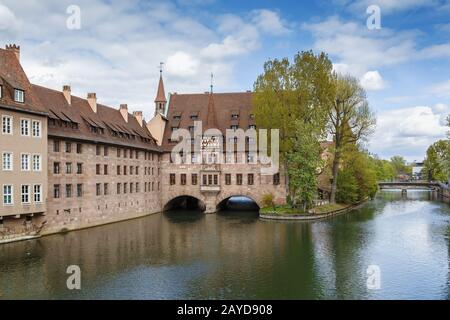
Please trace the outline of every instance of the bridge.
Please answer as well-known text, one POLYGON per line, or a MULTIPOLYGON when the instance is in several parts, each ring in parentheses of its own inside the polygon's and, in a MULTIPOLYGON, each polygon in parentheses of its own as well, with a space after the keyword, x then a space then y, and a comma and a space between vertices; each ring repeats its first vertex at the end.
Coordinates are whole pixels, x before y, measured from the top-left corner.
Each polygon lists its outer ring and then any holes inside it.
POLYGON ((402 193, 406 193, 408 189, 409 190, 421 190, 425 189, 432 190, 439 190, 440 188, 440 184, 436 182, 418 181, 394 181, 392 182, 379 182, 378 185, 380 189, 381 190, 398 189, 402 190, 402 193))

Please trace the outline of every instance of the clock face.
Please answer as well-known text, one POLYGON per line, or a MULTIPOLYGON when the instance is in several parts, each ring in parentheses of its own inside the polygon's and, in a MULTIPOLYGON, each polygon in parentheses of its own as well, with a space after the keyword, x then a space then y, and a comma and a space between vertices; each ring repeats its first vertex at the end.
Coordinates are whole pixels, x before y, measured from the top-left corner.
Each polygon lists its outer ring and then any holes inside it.
POLYGON ((213 136, 209 137, 202 137, 202 142, 201 146, 202 150, 211 150, 220 148, 220 141, 217 137, 213 136))

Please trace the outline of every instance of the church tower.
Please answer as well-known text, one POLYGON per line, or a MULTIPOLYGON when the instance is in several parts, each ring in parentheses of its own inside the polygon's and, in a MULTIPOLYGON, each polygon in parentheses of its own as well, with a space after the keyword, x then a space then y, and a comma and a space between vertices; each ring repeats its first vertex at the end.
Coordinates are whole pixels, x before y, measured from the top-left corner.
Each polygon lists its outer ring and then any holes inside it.
POLYGON ((155 99, 155 117, 158 113, 164 115, 165 115, 166 106, 167 102, 166 98, 165 93, 164 85, 162 75, 162 67, 163 63, 161 61, 160 66, 160 76, 159 81, 156 98, 155 99))

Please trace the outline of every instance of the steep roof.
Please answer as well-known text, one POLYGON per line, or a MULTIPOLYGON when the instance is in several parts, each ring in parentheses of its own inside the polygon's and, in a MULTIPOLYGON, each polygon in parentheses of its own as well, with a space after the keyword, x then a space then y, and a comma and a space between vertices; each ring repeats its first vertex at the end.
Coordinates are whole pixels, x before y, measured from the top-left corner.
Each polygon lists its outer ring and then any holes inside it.
POLYGON ((62 92, 36 85, 32 85, 33 90, 42 102, 49 114, 49 118, 54 120, 68 123, 68 126, 62 125, 53 126, 49 124, 48 129, 50 135, 58 136, 103 143, 134 147, 159 151, 158 147, 155 140, 151 135, 145 125, 141 127, 136 119, 132 114, 128 114, 128 122, 125 122, 119 110, 101 104, 97 104, 97 113, 93 112, 87 100, 75 96, 71 96, 71 104, 69 105, 62 92), (93 132, 92 127, 100 128, 103 134, 93 132))
POLYGON ((211 121, 215 123, 215 127, 221 131, 224 136, 226 132, 226 129, 230 129, 232 125, 236 125, 240 128, 247 130, 249 126, 255 124, 252 114, 252 92, 240 92, 238 93, 223 93, 183 94, 171 94, 170 99, 167 116, 168 122, 165 128, 163 139, 163 147, 164 151, 169 151, 177 144, 170 141, 173 127, 180 128, 189 129, 189 127, 194 125, 194 121, 202 121, 203 130, 207 129, 211 121), (232 114, 236 114, 238 119, 232 119, 232 114), (197 116, 197 120, 191 118, 191 116, 197 116))
POLYGON ((46 110, 31 88, 30 82, 14 52, 9 50, 0 49, 0 85, 2 85, 3 91, 0 100, 0 105, 7 108, 11 108, 20 111, 39 113, 45 113, 46 110), (14 102, 14 89, 19 89, 24 91, 24 103, 14 102))
POLYGON ((155 102, 167 102, 165 94, 164 84, 163 82, 162 75, 160 75, 160 76, 157 93, 155 100, 155 102))

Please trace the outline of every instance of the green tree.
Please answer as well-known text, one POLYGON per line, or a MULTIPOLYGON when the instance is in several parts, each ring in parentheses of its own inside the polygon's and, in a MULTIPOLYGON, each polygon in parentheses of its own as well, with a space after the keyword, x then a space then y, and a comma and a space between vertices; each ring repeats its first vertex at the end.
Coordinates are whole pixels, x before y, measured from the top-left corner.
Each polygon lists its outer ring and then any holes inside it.
POLYGON ((347 146, 355 144, 366 139, 375 127, 376 121, 374 114, 371 111, 368 104, 365 91, 361 86, 358 80, 350 76, 345 76, 335 75, 334 80, 334 98, 328 110, 329 124, 329 133, 333 136, 334 144, 334 155, 332 167, 332 181, 330 199, 331 204, 336 202, 336 197, 339 169, 344 150, 347 146))
POLYGON ((407 161, 403 158, 405 157, 399 156, 398 155, 396 156, 391 157, 390 161, 395 171, 395 175, 411 175, 412 173, 412 167, 408 165, 407 166, 407 161))
POLYGON ((427 151, 427 156, 424 165, 425 172, 428 174, 428 178, 432 180, 441 181, 445 182, 449 180, 450 174, 450 144, 449 140, 439 140, 430 146, 427 151))
POLYGON ((333 83, 331 78, 332 64, 325 53, 316 55, 310 51, 298 53, 292 63, 286 58, 279 60, 269 60, 264 65, 264 72, 257 79, 254 86, 254 112, 257 126, 260 128, 280 130, 280 159, 284 165, 285 174, 287 178, 287 191, 294 203, 301 203, 306 206, 310 206, 312 188, 317 185, 314 181, 311 185, 311 177, 315 175, 317 168, 313 167, 320 152, 320 146, 317 142, 325 137, 325 132, 327 121, 327 109, 333 96, 333 83), (302 174, 298 169, 298 163, 305 164, 311 160, 311 165, 304 166, 302 174), (311 143, 312 139, 316 139, 316 143, 311 143))

